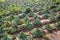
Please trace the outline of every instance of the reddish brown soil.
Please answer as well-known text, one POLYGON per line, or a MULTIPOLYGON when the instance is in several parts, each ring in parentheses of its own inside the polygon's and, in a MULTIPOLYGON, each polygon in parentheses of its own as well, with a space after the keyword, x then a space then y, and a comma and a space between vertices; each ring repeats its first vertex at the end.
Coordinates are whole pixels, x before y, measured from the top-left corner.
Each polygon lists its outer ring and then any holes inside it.
POLYGON ((60 40, 60 31, 58 31, 53 33, 49 36, 51 37, 47 37, 51 40, 60 40))

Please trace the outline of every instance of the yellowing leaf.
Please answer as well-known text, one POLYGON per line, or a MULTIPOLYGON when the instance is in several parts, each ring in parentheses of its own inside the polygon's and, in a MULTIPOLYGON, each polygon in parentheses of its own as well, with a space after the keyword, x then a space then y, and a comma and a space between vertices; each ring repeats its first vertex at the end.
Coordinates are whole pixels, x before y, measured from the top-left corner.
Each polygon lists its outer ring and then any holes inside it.
POLYGON ((2 12, 0 12, 0 16, 2 16, 2 12))
POLYGON ((13 11, 20 11, 21 10, 21 6, 17 5, 19 6, 14 5, 10 5, 10 10, 13 11))
POLYGON ((5 0, 0 0, 0 2, 5 2, 5 0))

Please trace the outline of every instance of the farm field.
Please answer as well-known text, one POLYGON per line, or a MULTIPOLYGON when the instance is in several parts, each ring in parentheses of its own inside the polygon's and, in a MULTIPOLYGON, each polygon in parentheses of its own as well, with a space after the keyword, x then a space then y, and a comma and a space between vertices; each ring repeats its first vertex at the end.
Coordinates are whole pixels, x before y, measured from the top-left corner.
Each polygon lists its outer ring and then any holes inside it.
POLYGON ((0 0, 0 40, 60 40, 60 0, 0 0))

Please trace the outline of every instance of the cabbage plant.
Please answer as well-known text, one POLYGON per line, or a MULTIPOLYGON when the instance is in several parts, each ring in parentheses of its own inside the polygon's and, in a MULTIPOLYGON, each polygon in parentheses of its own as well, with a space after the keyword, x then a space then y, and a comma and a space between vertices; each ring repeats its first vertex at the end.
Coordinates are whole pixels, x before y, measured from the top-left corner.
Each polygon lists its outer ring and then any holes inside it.
POLYGON ((53 29, 48 23, 45 27, 45 29, 46 29, 50 32, 54 31, 53 30, 53 29))
POLYGON ((44 36, 44 32, 40 29, 36 28, 32 30, 32 33, 33 37, 38 38, 40 38, 44 36))
POLYGON ((55 25, 57 29, 60 29, 60 22, 57 22, 55 25))
POLYGON ((25 25, 25 28, 29 30, 33 28, 33 24, 29 21, 27 21, 25 25))
POLYGON ((27 37, 27 36, 24 32, 20 32, 18 35, 19 40, 28 40, 27 37))
POLYGON ((41 25, 42 24, 40 20, 41 19, 36 18, 38 19, 36 19, 33 21, 33 25, 41 25))

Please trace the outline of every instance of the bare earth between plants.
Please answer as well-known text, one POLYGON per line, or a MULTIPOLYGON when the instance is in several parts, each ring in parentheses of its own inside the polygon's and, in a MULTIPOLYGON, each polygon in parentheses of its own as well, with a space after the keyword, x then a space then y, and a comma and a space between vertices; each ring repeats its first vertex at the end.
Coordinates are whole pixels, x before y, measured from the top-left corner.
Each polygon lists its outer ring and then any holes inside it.
MULTIPOLYGON (((55 25, 56 22, 53 22, 48 19, 44 19, 42 16, 44 15, 38 15, 41 20, 42 25, 40 26, 36 26, 32 29, 36 28, 40 28, 48 34, 45 34, 48 36, 49 40, 60 40, 60 31, 57 30, 52 33, 48 33, 49 32, 45 29, 44 29, 46 24, 50 24, 54 29, 55 25)), ((27 33, 30 34, 31 34, 31 32, 32 30, 23 29, 21 30, 18 28, 16 32, 12 33, 9 34, 13 35, 15 38, 17 34, 22 31, 27 33)), ((32 17, 29 18, 30 21, 34 21, 34 18, 32 17)), ((32 40, 41 40, 39 39, 41 38, 35 39, 35 38, 32 40)), ((56 15, 59 15, 59 12, 57 12, 56 15)), ((60 21, 60 20, 58 21, 59 23, 60 21)), ((44 39, 40 39, 42 40, 44 40, 44 39)), ((20 26, 22 26, 21 24, 20 26)))
POLYGON ((60 40, 60 0, 0 0, 0 40, 60 40))

